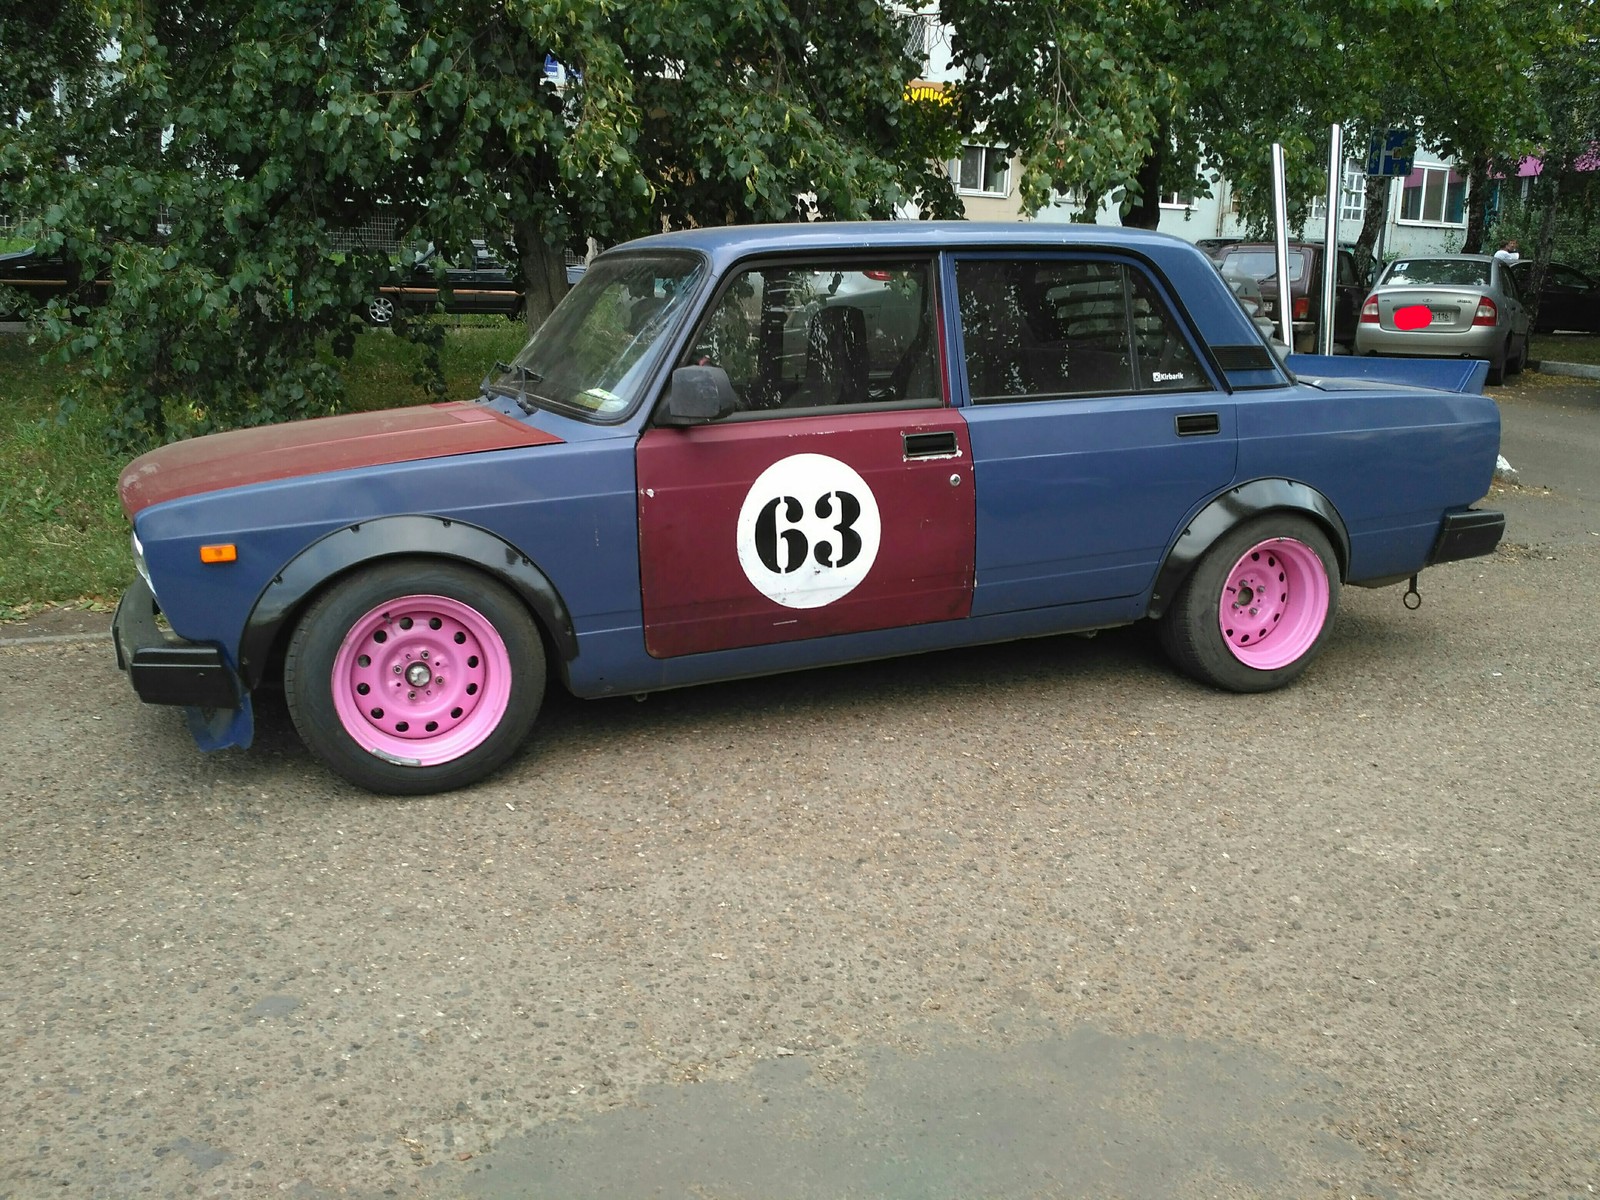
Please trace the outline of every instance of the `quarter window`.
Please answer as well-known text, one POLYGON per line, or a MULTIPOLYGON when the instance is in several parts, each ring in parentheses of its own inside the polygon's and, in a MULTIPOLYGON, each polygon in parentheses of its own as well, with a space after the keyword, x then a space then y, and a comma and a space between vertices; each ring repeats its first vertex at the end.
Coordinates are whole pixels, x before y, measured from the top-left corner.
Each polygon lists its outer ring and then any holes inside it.
POLYGON ((1078 260, 965 260, 956 269, 969 395, 977 403, 1202 389, 1210 387, 1193 352, 1162 299, 1144 273, 1118 262, 1078 260))

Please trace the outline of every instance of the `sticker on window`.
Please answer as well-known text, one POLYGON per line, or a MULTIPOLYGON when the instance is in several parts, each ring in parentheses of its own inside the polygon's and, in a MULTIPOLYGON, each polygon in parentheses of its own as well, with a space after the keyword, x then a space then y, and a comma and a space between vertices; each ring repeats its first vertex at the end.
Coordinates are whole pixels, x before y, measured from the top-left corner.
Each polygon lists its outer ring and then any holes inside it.
POLYGON ((752 585, 773 602, 792 609, 821 608, 852 592, 869 574, 879 549, 882 525, 876 500, 864 479, 847 464, 822 454, 798 454, 780 460, 763 471, 750 488, 741 507, 736 528, 738 562, 752 585))

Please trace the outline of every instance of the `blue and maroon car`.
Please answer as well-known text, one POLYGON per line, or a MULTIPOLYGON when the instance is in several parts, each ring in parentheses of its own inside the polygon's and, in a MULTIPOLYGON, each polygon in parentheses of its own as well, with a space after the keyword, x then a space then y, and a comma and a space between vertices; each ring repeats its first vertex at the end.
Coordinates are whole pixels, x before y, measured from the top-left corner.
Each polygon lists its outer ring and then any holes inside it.
POLYGON ((463 786, 498 769, 530 734, 550 675, 580 697, 602 697, 980 643, 1157 620, 1169 655, 1184 672, 1225 690, 1262 692, 1297 678, 1325 643, 1343 585, 1393 585, 1436 563, 1490 553, 1503 533, 1503 516, 1470 507, 1487 492, 1498 455, 1499 412, 1481 393, 1484 365, 1275 357, 1203 254, 1176 238, 1122 229, 902 222, 697 230, 648 238, 605 252, 511 364, 496 364, 478 399, 214 435, 165 447, 132 462, 120 481, 138 573, 114 620, 118 659, 144 701, 184 706, 203 749, 250 745, 253 692, 279 680, 302 738, 329 768, 368 790, 407 795, 463 786))

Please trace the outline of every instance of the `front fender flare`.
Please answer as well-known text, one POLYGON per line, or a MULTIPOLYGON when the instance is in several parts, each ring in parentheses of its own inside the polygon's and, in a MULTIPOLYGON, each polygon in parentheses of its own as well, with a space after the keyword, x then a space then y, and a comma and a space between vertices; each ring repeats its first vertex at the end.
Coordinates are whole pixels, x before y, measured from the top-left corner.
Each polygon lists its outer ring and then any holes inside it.
POLYGON ((1335 507, 1327 498, 1311 486, 1286 479, 1260 479, 1231 488, 1211 501, 1188 524, 1169 549, 1152 589, 1146 616, 1160 618, 1198 561, 1222 535, 1246 520, 1271 511, 1288 511, 1307 515, 1324 527, 1333 542, 1342 578, 1348 571, 1350 551, 1348 529, 1335 507))
POLYGON ((498 535, 475 525, 437 516, 407 515, 378 518, 345 526, 312 543, 283 567, 257 598, 241 638, 238 665, 245 688, 252 689, 262 681, 273 648, 286 624, 310 597, 331 580, 361 565, 399 556, 416 555, 453 559, 485 572, 513 590, 527 604, 547 632, 560 659, 570 663, 578 654, 577 640, 570 613, 550 580, 524 553, 498 535))

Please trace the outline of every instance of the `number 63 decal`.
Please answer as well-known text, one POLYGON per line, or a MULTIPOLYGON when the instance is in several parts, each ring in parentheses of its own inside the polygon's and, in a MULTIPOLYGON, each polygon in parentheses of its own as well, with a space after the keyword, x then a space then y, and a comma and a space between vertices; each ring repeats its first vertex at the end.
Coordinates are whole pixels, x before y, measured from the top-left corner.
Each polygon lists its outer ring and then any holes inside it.
POLYGON ((840 599, 854 589, 870 572, 880 546, 881 522, 876 500, 864 479, 846 463, 820 454, 799 454, 780 460, 764 470, 748 491, 740 510, 736 534, 739 563, 752 585, 775 603, 794 609, 818 608, 840 599))

